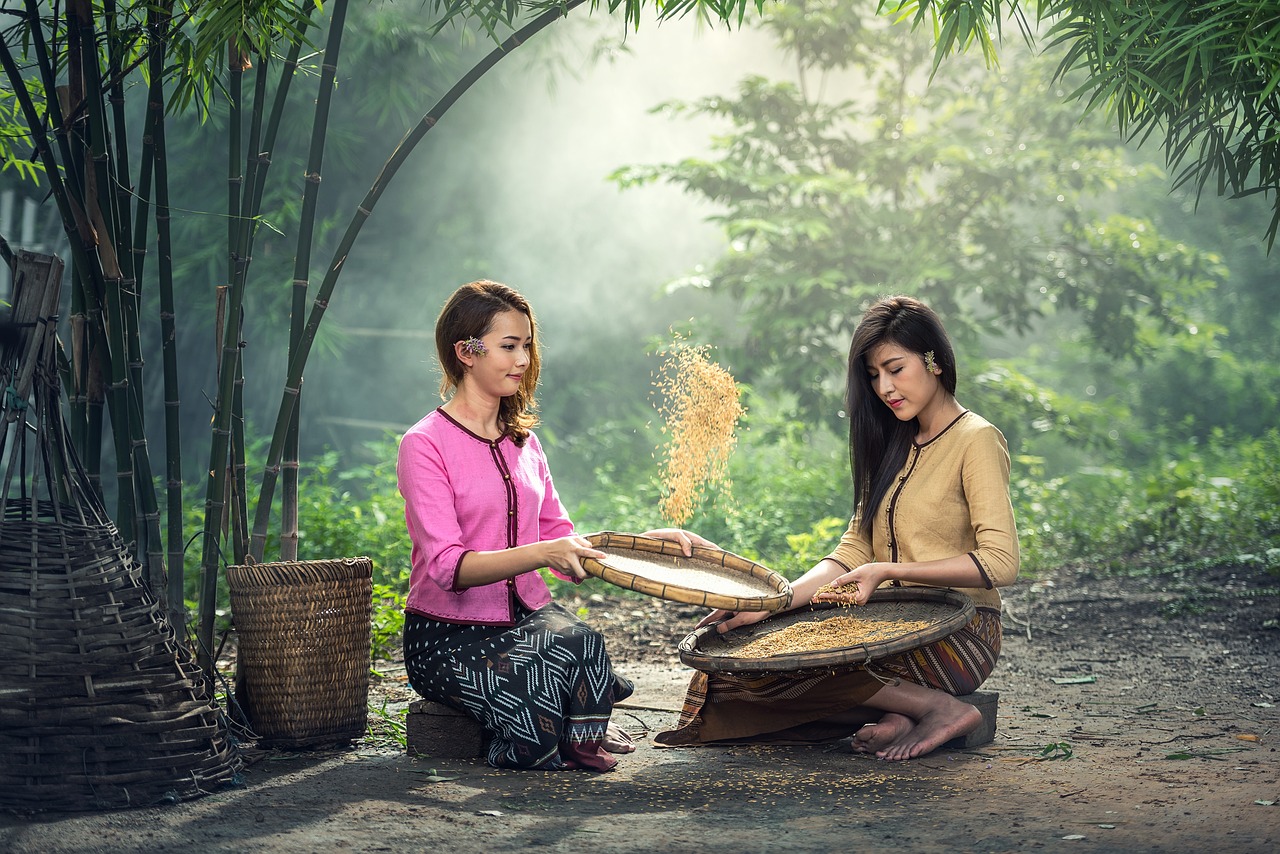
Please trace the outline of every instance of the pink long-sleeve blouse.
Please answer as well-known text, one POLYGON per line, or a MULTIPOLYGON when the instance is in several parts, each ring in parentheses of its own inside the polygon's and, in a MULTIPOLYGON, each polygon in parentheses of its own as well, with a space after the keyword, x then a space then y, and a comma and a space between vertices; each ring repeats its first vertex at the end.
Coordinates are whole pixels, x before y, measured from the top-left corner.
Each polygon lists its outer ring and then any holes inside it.
POLYGON ((513 625, 517 600, 531 610, 551 602, 550 590, 537 570, 504 581, 463 589, 457 587, 459 566, 466 552, 497 550, 571 535, 575 529, 556 493, 543 450, 533 433, 520 448, 507 436, 493 441, 474 434, 437 408, 408 430, 400 443, 397 468, 399 488, 405 502, 406 525, 412 543, 410 585, 406 610, 444 621, 498 625, 513 625))

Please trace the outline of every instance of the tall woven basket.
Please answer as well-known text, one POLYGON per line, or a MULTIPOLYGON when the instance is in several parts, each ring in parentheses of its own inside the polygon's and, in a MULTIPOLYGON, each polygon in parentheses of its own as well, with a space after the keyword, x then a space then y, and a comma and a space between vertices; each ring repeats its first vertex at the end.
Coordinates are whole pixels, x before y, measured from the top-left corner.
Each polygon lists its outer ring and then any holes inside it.
POLYGON ((366 557, 338 559, 251 564, 227 567, 227 582, 238 641, 239 670, 237 698, 261 746, 294 750, 352 741, 366 733, 370 660, 372 561, 366 557))
POLYGON ((72 446, 62 414, 55 332, 61 260, 22 252, 15 269, 12 318, 22 331, 0 343, 0 506, 0 809, 64 811, 142 806, 193 798, 237 781, 241 762, 222 715, 188 649, 177 639, 139 564, 107 515, 72 446))

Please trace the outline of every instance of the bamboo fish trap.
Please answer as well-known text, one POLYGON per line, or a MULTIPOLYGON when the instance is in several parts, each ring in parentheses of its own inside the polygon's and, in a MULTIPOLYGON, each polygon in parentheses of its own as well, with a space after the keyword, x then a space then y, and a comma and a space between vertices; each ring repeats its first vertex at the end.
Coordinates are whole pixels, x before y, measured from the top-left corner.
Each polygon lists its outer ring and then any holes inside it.
POLYGON ((3 463, 0 497, 0 754, 0 808, 20 810, 86 810, 152 805, 197 797, 239 780, 240 759, 202 673, 172 628, 146 582, 143 569, 122 540, 74 452, 61 408, 55 330, 61 260, 22 252, 16 266, 12 316, 20 331, 0 345, 0 459, 3 463))

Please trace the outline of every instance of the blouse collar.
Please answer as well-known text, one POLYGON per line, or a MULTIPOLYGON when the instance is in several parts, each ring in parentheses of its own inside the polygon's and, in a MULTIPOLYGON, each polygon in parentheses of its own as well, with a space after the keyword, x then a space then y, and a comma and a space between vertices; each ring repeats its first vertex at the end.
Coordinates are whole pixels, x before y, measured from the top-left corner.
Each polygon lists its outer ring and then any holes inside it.
POLYGON ((933 437, 927 441, 922 443, 917 443, 913 437, 912 444, 918 448, 924 448, 934 443, 943 436, 956 424, 969 413, 969 410, 963 410, 959 415, 933 437))
POLYGON ((478 441, 482 442, 488 445, 494 445, 510 437, 505 432, 496 439, 490 439, 475 433, 461 423, 440 407, 436 407, 436 412, 464 433, 478 441))

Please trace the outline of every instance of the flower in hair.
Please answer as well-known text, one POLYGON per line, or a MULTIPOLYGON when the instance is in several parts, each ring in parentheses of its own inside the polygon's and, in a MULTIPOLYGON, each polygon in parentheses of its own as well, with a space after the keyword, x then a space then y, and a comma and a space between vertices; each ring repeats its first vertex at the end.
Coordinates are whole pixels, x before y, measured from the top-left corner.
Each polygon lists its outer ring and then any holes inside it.
POLYGON ((924 354, 924 364, 925 368, 928 373, 934 373, 937 369, 937 365, 935 361, 935 354, 932 349, 924 354))
POLYGON ((462 350, 470 356, 477 357, 486 354, 487 350, 482 340, 473 336, 467 339, 462 342, 462 350))

